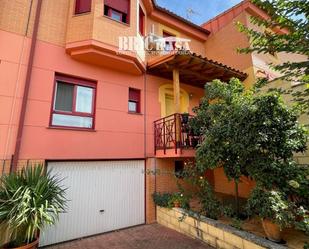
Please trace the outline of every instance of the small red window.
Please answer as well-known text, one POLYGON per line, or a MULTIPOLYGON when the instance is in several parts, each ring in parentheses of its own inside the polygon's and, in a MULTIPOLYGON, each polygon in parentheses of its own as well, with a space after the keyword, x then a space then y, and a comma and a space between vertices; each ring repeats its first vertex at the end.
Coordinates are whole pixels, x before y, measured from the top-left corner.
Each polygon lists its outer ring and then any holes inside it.
POLYGON ((74 128, 93 129, 94 127, 95 100, 96 90, 96 83, 91 81, 59 75, 57 74, 55 78, 55 85, 53 101, 52 106, 52 110, 50 122, 50 126, 57 127, 69 127, 74 128))
POLYGON ((128 108, 129 112, 134 113, 140 113, 140 90, 131 88, 129 88, 129 97, 128 108))
POLYGON ((129 23, 129 16, 130 4, 130 0, 104 0, 104 15, 108 16, 113 19, 117 21, 125 23, 129 23))
POLYGON ((146 35, 145 34, 145 29, 144 31, 145 25, 145 15, 141 7, 139 7, 139 31, 142 36, 146 35))
POLYGON ((91 12, 91 1, 93 0, 76 0, 75 3, 75 14, 80 14, 88 12, 91 12))
POLYGON ((112 18, 112 19, 117 21, 122 22, 123 18, 123 14, 122 13, 112 9, 109 9, 108 16, 112 18))

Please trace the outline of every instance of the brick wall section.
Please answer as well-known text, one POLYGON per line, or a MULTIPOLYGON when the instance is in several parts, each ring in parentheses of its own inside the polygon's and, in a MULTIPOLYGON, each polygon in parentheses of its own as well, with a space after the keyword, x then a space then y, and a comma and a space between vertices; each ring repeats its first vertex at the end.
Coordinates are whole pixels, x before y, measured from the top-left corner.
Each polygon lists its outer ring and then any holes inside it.
MULTIPOLYGON (((45 166, 45 160, 41 159, 31 159, 27 160, 19 160, 17 164, 18 171, 27 166, 34 166, 41 165, 45 166)), ((8 174, 10 171, 11 164, 11 160, 0 160, 0 176, 5 175, 3 174, 8 174)))
MULTIPOLYGON (((174 172, 175 160, 183 160, 185 159, 164 158, 166 159, 152 158, 148 158, 146 164, 146 223, 152 223, 156 221, 156 217, 155 205, 153 201, 152 194, 155 192, 162 192, 160 193, 168 192, 170 193, 179 192, 178 184, 180 184, 184 189, 186 193, 194 193, 195 191, 194 187, 180 179, 176 178, 174 172)), ((234 182, 228 180, 224 174, 223 169, 217 169, 212 172, 208 172, 206 175, 209 181, 214 187, 215 192, 221 193, 234 196, 235 194, 235 187, 234 182)), ((239 184, 239 196, 244 198, 248 198, 251 191, 254 187, 255 183, 244 176, 239 184)), ((198 206, 198 204, 193 201, 191 204, 193 208, 193 206, 198 206)))
POLYGON ((168 192, 172 193, 179 192, 177 181, 186 191, 193 192, 194 188, 180 179, 176 178, 174 174, 174 170, 175 160, 184 160, 182 159, 176 159, 170 158, 162 159, 152 158, 148 158, 146 162, 146 223, 152 223, 156 221, 156 212, 155 205, 153 201, 152 194, 155 192, 162 192, 160 193, 168 192))
POLYGON ((92 29, 93 35, 93 39, 118 47, 119 43, 119 36, 137 36, 137 0, 130 0, 130 23, 128 24, 119 23, 103 15, 104 1, 98 0, 93 1, 95 7, 94 12, 94 18, 93 31, 92 29))
MULTIPOLYGON (((67 25, 69 10, 70 0, 59 0, 55 1, 43 0, 38 33, 38 39, 44 41, 49 42, 56 45, 64 46, 66 37, 67 25)), ((32 33, 33 28, 35 11, 37 3, 37 0, 33 0, 29 22, 29 26, 27 31, 27 25, 28 21, 31 2, 30 0, 0 0, 0 9, 6 11, 0 11, 0 29, 6 31, 23 35, 30 37, 32 33)), ((83 29, 79 32, 82 33, 83 29)))
MULTIPOLYGON (((66 39, 66 43, 88 40, 92 38, 93 34, 94 16, 94 11, 91 12, 78 15, 74 15, 74 0, 70 0, 68 14, 67 30, 66 39)), ((93 1, 92 3, 92 9, 94 8, 93 1)), ((100 11, 103 12, 103 9, 100 11)))
MULTIPOLYGON (((8 0, 1 0, 0 3, 0 29, 3 30, 11 32, 25 35, 27 24, 28 17, 31 4, 31 1, 27 0, 14 0, 16 1, 8 0)), ((34 9, 36 5, 36 1, 35 1, 32 6, 32 10, 34 9)))
POLYGON ((146 212, 146 223, 149 224, 154 223, 156 220, 156 211, 154 203, 152 197, 153 192, 154 194, 155 188, 155 175, 151 173, 155 168, 155 158, 148 158, 146 161, 146 165, 145 180, 146 180, 145 184, 146 192, 145 196, 146 212))
POLYGON ((243 34, 238 31, 236 24, 238 21, 242 23, 246 24, 247 20, 246 14, 244 12, 234 18, 232 22, 231 22, 219 31, 217 33, 211 34, 205 45, 207 57, 221 62, 225 64, 240 70, 244 70, 252 66, 252 59, 250 54, 240 54, 237 52, 237 48, 247 47, 249 44, 248 38, 243 34))
POLYGON ((195 218, 187 216, 184 216, 184 212, 180 209, 169 209, 157 207, 157 219, 158 223, 162 225, 196 239, 199 239, 216 248, 229 249, 261 249, 266 248, 283 249, 287 247, 276 244, 243 231, 240 231, 229 226, 222 224, 218 225, 219 222, 215 221, 205 218, 198 220, 195 218))
POLYGON ((8 174, 10 172, 11 160, 0 160, 0 176, 5 175, 3 174, 8 174))
POLYGON ((44 0, 42 6, 39 29, 38 32, 38 40, 44 41, 60 46, 65 46, 67 30, 68 16, 72 15, 72 13, 69 13, 69 7, 70 3, 69 0, 60 0, 54 1, 44 0))
POLYGON ((178 160, 185 160, 183 159, 164 158, 166 159, 156 159, 157 161, 156 167, 157 171, 156 178, 156 192, 179 192, 179 189, 178 184, 179 184, 186 190, 190 191, 194 191, 194 188, 190 185, 181 179, 175 177, 175 161, 178 160))

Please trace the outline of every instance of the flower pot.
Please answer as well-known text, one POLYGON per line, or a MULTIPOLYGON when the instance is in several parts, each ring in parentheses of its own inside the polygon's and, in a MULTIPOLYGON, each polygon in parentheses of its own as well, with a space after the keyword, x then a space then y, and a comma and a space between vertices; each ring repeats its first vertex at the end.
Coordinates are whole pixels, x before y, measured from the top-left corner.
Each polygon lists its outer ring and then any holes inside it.
POLYGON ((187 124, 189 120, 189 115, 187 114, 182 114, 182 122, 183 124, 187 124))
POLYGON ((178 201, 174 201, 174 206, 175 208, 179 208, 180 206, 180 202, 178 201))
POLYGON ((262 225, 268 239, 274 242, 281 242, 282 240, 282 234, 279 226, 271 221, 272 220, 266 219, 262 219, 262 225))
POLYGON ((9 247, 4 247, 4 249, 34 249, 38 248, 39 240, 39 238, 37 239, 31 243, 18 247, 13 247, 15 248, 9 247))

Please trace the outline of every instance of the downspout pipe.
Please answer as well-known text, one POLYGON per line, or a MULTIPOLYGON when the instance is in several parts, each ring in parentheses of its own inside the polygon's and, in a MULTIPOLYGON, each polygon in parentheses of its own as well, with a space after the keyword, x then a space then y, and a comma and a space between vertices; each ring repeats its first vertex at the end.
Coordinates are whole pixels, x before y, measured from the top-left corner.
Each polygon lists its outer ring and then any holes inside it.
POLYGON ((42 4, 42 0, 37 0, 37 3, 35 15, 33 31, 30 50, 27 69, 25 82, 22 100, 21 111, 20 111, 18 127, 14 153, 13 156, 13 160, 11 170, 11 172, 17 171, 17 165, 18 163, 21 144, 25 119, 25 117, 27 106, 27 101, 28 99, 31 80, 33 64, 37 39, 38 30, 41 11, 42 4))

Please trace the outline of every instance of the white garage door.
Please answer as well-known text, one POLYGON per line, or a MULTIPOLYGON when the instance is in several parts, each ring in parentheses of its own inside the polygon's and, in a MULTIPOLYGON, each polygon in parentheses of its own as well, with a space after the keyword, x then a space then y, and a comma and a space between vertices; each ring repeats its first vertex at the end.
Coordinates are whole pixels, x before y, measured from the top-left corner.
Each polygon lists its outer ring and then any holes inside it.
POLYGON ((52 169, 52 174, 58 174, 64 179, 63 185, 68 188, 67 193, 68 205, 67 212, 60 215, 60 220, 55 226, 47 227, 41 234, 40 245, 43 246, 106 232, 145 223, 144 204, 144 189, 145 187, 143 169, 144 169, 144 161, 140 160, 132 160, 130 161, 71 162, 54 162, 48 163, 48 169, 52 169))

